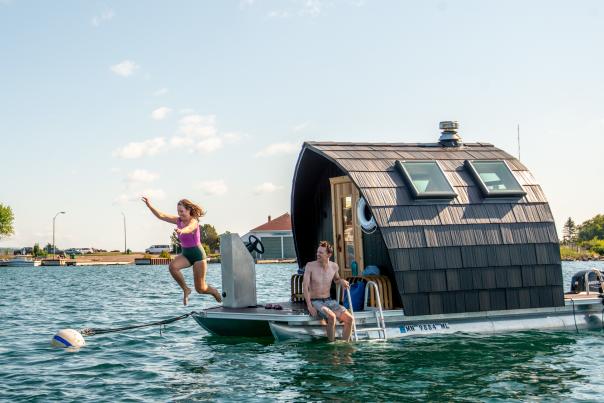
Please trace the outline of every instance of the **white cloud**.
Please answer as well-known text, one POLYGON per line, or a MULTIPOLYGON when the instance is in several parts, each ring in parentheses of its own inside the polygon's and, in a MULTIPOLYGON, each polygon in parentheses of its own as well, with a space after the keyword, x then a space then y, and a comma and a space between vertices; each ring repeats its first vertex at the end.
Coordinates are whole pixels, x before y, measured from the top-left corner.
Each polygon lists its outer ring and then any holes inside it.
POLYGON ((235 144, 239 143, 242 139, 249 137, 247 136, 249 135, 245 134, 234 132, 228 132, 230 133, 226 133, 222 136, 226 144, 235 144))
POLYGON ((268 18, 286 18, 290 17, 290 13, 287 11, 273 10, 268 13, 268 18))
POLYGON ((133 142, 129 143, 125 146, 118 149, 113 152, 113 156, 126 159, 132 159, 139 158, 145 156, 151 156, 155 155, 160 152, 161 148, 165 146, 165 140, 161 137, 152 139, 141 142, 133 142))
POLYGON ((239 6, 241 7, 239 8, 244 8, 249 6, 250 7, 254 5, 255 1, 256 0, 240 0, 239 6))
POLYGON ((133 72, 141 67, 134 62, 129 60, 125 60, 110 67, 111 71, 116 74, 123 77, 127 77, 133 74, 133 72))
POLYGON ((114 197, 113 204, 116 205, 122 205, 126 203, 135 200, 132 200, 132 196, 130 196, 126 194, 120 194, 120 195, 115 198, 114 197))
POLYGON ((217 131, 216 128, 215 115, 202 116, 197 114, 187 115, 181 118, 179 123, 180 125, 179 130, 183 133, 190 136, 208 137, 215 136, 217 131))
POLYGON ((302 131, 308 127, 309 127, 310 123, 309 122, 305 122, 300 124, 299 124, 292 127, 292 129, 294 132, 298 132, 302 131))
POLYGON ((270 145, 264 149, 256 153, 254 157, 267 157, 275 155, 288 154, 292 154, 299 150, 300 146, 298 143, 275 143, 270 145))
POLYGON ((103 23, 112 20, 115 15, 115 14, 114 10, 110 9, 104 11, 98 16, 94 16, 91 21, 91 22, 94 27, 98 27, 99 26, 103 23))
POLYGON ((162 88, 160 89, 159 89, 152 94, 155 96, 160 96, 164 95, 168 93, 168 89, 166 88, 162 88))
POLYGON ((160 200, 165 199, 165 192, 161 189, 155 189, 149 188, 139 192, 123 193, 114 198, 113 203, 115 205, 122 205, 131 202, 138 202, 141 198, 143 196, 147 197, 152 200, 160 200))
POLYGON ((155 120, 161 120, 165 119, 171 112, 173 110, 167 107, 163 106, 156 109, 151 113, 151 117, 155 120))
POLYGON ((254 194, 258 194, 256 195, 263 194, 272 193, 282 188, 283 187, 275 185, 269 182, 265 182, 255 187, 254 192, 254 194))
POLYGON ((214 181, 209 181, 201 182, 198 187, 200 189, 208 196, 225 194, 227 192, 228 188, 224 180, 218 180, 214 181))
POLYGON ((194 110, 189 108, 186 108, 184 109, 179 110, 179 114, 184 115, 188 114, 192 114, 196 112, 194 110))
MULTIPOLYGON (((189 152, 210 153, 222 148, 226 144, 231 144, 236 143, 247 135, 233 132, 218 135, 216 124, 216 117, 213 115, 204 116, 196 114, 190 114, 182 117, 179 121, 179 129, 178 133, 167 139, 160 137, 140 142, 132 142, 124 146, 113 151, 113 156, 128 159, 139 158, 145 156, 150 156, 158 154, 164 146, 175 148, 184 148, 189 152)), ((172 112, 171 108, 161 107, 152 112, 153 119, 162 119, 172 112)))
POLYGON ((321 0, 306 0, 303 5, 300 14, 314 17, 319 15, 320 14, 321 14, 323 8, 323 4, 321 0))
POLYGON ((194 139, 190 137, 187 137, 175 136, 170 139, 170 145, 177 148, 179 147, 183 147, 192 146, 194 143, 194 139))
POLYGON ((148 188, 150 189, 145 189, 139 193, 142 196, 148 197, 149 199, 153 199, 160 200, 165 199, 165 192, 161 189, 156 189, 148 188))
POLYGON ((198 151, 202 153, 209 153, 215 151, 223 147, 223 142, 221 138, 217 137, 209 137, 211 138, 204 139, 200 141, 196 144, 194 148, 198 151))
POLYGON ((127 181, 131 183, 148 183, 152 182, 158 178, 158 174, 150 172, 146 170, 142 169, 138 169, 133 171, 128 174, 127 181))

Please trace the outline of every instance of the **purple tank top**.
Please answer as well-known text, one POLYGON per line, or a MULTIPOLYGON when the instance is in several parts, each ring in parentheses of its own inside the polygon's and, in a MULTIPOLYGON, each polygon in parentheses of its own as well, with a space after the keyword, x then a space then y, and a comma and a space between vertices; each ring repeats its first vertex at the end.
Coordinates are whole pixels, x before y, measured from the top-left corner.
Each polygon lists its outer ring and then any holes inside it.
MULTIPOLYGON (((200 231, 198 226, 194 232, 185 234, 179 234, 178 237, 183 248, 188 248, 197 246, 200 242, 200 231)), ((177 227, 180 229, 184 228, 185 226, 179 217, 177 227)))

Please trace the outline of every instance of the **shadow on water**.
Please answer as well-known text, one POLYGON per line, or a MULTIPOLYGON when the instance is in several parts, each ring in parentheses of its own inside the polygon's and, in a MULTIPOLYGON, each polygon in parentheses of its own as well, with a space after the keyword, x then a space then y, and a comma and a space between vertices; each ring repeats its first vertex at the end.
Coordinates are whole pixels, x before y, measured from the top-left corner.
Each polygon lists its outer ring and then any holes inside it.
POLYGON ((441 336, 405 339, 384 343, 376 342, 351 344, 339 342, 285 343, 273 343, 268 339, 232 338, 205 336, 197 340, 204 345, 204 351, 195 356, 180 360, 177 373, 181 374, 168 385, 172 395, 193 399, 234 400, 238 399, 307 400, 401 401, 438 400, 472 401, 485 399, 524 400, 531 397, 543 399, 572 395, 576 385, 589 382, 588 374, 583 371, 576 352, 578 343, 593 343, 593 337, 604 338, 600 332, 578 334, 559 332, 525 332, 513 334, 483 336, 469 335, 441 336))
POLYGON ((296 347, 302 363, 299 371, 294 373, 288 386, 296 390, 306 399, 314 400, 348 398, 359 400, 430 400, 452 399, 457 400, 484 398, 516 398, 558 396, 572 392, 567 383, 575 384, 585 380, 573 361, 575 340, 575 335, 560 333, 533 332, 498 336, 455 336, 408 339, 386 343, 369 343, 353 345, 337 344, 324 344, 300 345, 296 347))
POLYGON ((207 335, 200 341, 210 346, 215 346, 224 345, 228 346, 235 345, 244 344, 248 345, 253 344, 257 344, 266 346, 274 343, 274 339, 271 337, 232 337, 234 336, 227 337, 211 335, 207 335))

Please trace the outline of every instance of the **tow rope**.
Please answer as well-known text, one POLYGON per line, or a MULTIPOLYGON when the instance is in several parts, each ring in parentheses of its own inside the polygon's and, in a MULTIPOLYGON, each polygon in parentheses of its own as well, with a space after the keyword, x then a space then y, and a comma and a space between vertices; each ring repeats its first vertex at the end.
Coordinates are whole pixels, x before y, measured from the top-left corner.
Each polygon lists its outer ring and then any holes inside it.
POLYGON ((110 333, 125 331, 134 329, 147 327, 154 326, 160 326, 160 336, 162 333, 162 325, 166 325, 186 318, 198 312, 192 311, 186 314, 156 322, 134 325, 117 328, 85 328, 78 331, 84 336, 91 336, 103 334, 110 333))

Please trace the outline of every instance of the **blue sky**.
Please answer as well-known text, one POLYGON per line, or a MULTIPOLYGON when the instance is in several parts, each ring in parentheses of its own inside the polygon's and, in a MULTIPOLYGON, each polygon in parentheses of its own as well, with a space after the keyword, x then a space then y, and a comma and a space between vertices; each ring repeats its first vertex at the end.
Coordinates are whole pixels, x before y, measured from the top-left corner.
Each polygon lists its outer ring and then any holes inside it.
POLYGON ((188 197, 207 208, 206 221, 222 231, 243 232, 289 210, 292 173, 303 140, 418 142, 436 142, 440 120, 459 120, 464 141, 487 141, 516 155, 516 125, 521 129, 521 158, 544 187, 559 228, 569 215, 579 222, 603 212, 604 189, 600 183, 604 124, 604 55, 600 47, 604 38, 604 5, 596 1, 371 1, 367 0, 197 1, 70 1, 56 2, 0 0, 0 147, 2 154, 0 201, 14 208, 16 235, 0 242, 0 246, 20 246, 51 242, 53 215, 62 209, 68 213, 57 218, 57 247, 123 248, 122 213, 127 217, 129 247, 136 250, 167 241, 172 227, 153 218, 137 197, 146 193, 160 209, 172 213, 179 198, 188 197))

